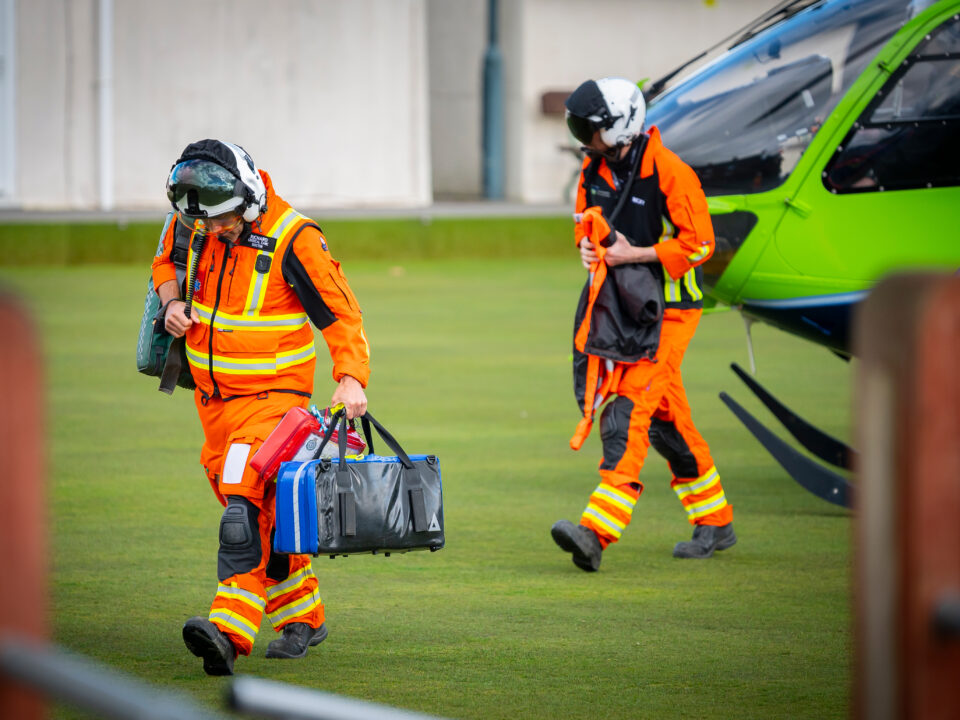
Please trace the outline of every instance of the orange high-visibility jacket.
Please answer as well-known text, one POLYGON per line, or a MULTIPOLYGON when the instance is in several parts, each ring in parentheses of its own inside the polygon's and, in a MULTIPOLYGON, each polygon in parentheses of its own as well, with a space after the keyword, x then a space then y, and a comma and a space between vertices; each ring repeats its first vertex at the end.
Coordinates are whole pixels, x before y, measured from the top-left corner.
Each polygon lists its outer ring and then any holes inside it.
MULTIPOLYGON (((206 396, 233 397, 280 390, 311 396, 316 358, 311 320, 321 331, 330 349, 335 381, 348 374, 366 386, 369 376, 369 348, 364 334, 359 306, 339 266, 330 254, 320 228, 275 194, 268 174, 260 170, 267 192, 267 211, 232 244, 218 238, 207 238, 201 251, 194 286, 193 306, 201 319, 186 332, 186 355, 198 389, 206 396)), ((176 278, 176 270, 171 258, 176 222, 170 224, 152 268, 154 287, 176 278)), ((188 255, 188 268, 194 263, 195 242, 188 255)))
MULTIPOLYGON (((674 153, 663 146, 657 126, 652 126, 648 131, 640 167, 631 188, 622 189, 605 159, 586 157, 583 163, 575 209, 576 213, 582 213, 589 207, 598 206, 609 215, 622 191, 630 192, 630 197, 615 222, 616 228, 635 246, 653 246, 663 267, 664 299, 667 308, 685 308, 702 307, 703 294, 701 265, 713 254, 715 241, 712 223, 704 194, 695 172, 674 153)), ((577 223, 573 229, 577 247, 589 233, 588 225, 577 223)))
POLYGON ((619 363, 639 361, 656 353, 660 330, 647 323, 624 322, 609 311, 620 309, 618 304, 604 301, 603 291, 618 293, 621 303, 635 310, 649 308, 647 312, 637 313, 637 318, 653 314, 651 283, 645 272, 631 278, 625 273, 620 282, 633 283, 629 288, 609 289, 609 277, 600 240, 613 230, 621 231, 633 246, 654 247, 662 269, 650 266, 662 280, 662 305, 669 309, 702 308, 702 265, 714 252, 715 240, 706 200, 695 172, 674 153, 663 146, 657 127, 650 128, 642 148, 639 171, 629 187, 624 187, 605 159, 587 156, 583 163, 575 209, 582 217, 573 230, 577 246, 586 237, 593 242, 599 259, 581 296, 575 320, 574 353, 574 391, 583 414, 570 445, 578 450, 591 430, 595 409, 608 396, 615 393, 623 368, 619 363), (630 193, 611 229, 606 221, 622 193, 630 193), (595 318, 596 307, 603 311, 595 318))

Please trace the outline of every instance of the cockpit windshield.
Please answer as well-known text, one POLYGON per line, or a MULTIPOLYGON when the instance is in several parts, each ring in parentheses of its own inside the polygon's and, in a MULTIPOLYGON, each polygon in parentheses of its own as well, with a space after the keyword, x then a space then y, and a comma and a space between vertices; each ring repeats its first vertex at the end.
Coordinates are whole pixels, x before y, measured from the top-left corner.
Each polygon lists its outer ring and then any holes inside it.
POLYGON ((925 4, 922 0, 847 0, 817 4, 762 32, 723 55, 651 102, 646 125, 658 125, 666 145, 697 171, 707 195, 760 193, 782 185, 827 117, 852 84, 892 35, 925 4))

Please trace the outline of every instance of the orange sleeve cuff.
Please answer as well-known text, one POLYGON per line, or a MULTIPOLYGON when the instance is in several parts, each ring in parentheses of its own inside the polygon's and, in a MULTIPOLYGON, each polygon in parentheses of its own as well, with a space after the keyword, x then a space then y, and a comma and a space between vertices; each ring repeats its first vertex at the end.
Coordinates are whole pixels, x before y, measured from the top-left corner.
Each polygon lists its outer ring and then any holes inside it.
POLYGON ((359 319, 355 322, 349 319, 340 319, 325 328, 321 331, 328 346, 333 363, 332 374, 334 381, 339 382, 344 375, 349 375, 353 377, 365 388, 368 384, 370 373, 369 360, 370 356, 369 347, 362 327, 362 323, 359 319))
POLYGON ((339 382, 345 375, 349 375, 358 381, 364 389, 368 386, 370 371, 369 365, 352 362, 344 362, 335 367, 332 374, 335 382, 339 382))
POLYGON ((672 279, 678 280, 693 267, 684 254, 684 252, 678 241, 674 239, 659 243, 653 246, 659 260, 672 279))

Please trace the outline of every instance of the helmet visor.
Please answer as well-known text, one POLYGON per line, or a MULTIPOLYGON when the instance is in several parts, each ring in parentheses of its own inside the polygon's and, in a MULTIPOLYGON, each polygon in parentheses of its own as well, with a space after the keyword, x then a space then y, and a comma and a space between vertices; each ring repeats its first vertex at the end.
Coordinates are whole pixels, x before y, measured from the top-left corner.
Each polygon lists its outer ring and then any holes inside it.
POLYGON ((171 172, 167 182, 167 195, 169 200, 182 215, 195 218, 205 218, 218 216, 238 208, 243 202, 242 192, 238 188, 239 182, 229 171, 210 161, 196 159, 182 162, 175 166, 171 172))
POLYGON ((578 141, 584 145, 589 145, 592 141, 594 135, 598 127, 596 122, 589 119, 572 114, 568 111, 566 115, 566 122, 571 133, 578 141))
POLYGON ((207 218, 186 215, 182 212, 177 212, 178 221, 192 231, 205 235, 223 235, 229 233, 242 225, 243 219, 239 212, 229 212, 216 216, 207 218))

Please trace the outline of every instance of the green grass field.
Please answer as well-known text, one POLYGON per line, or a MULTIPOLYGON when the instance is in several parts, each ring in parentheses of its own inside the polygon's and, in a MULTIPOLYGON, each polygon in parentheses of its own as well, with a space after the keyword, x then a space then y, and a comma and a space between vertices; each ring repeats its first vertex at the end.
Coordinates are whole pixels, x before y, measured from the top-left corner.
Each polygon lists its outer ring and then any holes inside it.
MULTIPOLYGON (((262 656, 273 633, 267 622, 250 658, 240 658, 236 671, 454 718, 838 718, 848 716, 851 654, 850 515, 808 494, 787 477, 716 397, 725 389, 767 424, 775 423, 727 368, 732 360, 747 365, 743 326, 736 312, 705 316, 684 364, 685 381, 698 427, 710 443, 734 512, 740 544, 708 561, 677 561, 670 549, 691 533, 661 458, 652 455, 642 475, 646 488, 623 540, 606 553, 599 574, 583 574, 552 542, 548 528, 561 516, 576 520, 597 480, 599 445, 596 430, 580 454, 567 447, 579 414, 571 390, 569 358, 572 315, 583 273, 571 250, 569 257, 514 260, 491 258, 345 262, 345 269, 364 310, 373 355, 369 407, 411 452, 436 453, 443 472, 447 547, 439 553, 315 559, 331 636, 302 661, 269 661, 262 656)), ((229 681, 206 677, 179 637, 183 620, 206 611, 216 587, 217 526, 221 511, 198 465, 201 431, 189 393, 179 389, 172 398, 157 392, 157 380, 136 374, 134 352, 149 257, 140 266, 0 267, 0 280, 25 294, 42 331, 46 356, 53 625, 58 643, 218 709, 229 681)), ((763 326, 754 327, 760 381, 811 422, 840 437, 848 437, 850 368, 821 349, 763 326)), ((333 388, 328 361, 318 363, 316 403, 325 405, 333 388)), ((86 717, 59 707, 59 718, 86 717)))

